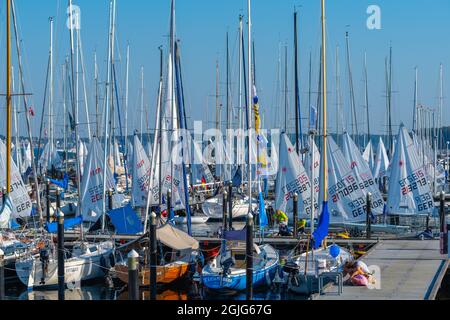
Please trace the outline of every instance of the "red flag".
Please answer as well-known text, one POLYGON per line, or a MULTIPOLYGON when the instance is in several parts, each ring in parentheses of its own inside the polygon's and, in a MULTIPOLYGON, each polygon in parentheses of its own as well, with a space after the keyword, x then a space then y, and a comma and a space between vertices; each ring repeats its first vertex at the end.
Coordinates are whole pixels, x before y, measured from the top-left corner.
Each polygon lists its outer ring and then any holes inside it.
POLYGON ((201 184, 204 186, 205 184, 206 186, 206 180, 204 176, 202 176, 201 184))
POLYGON ((29 113, 33 118, 35 115, 34 111, 31 105, 29 109, 29 113))

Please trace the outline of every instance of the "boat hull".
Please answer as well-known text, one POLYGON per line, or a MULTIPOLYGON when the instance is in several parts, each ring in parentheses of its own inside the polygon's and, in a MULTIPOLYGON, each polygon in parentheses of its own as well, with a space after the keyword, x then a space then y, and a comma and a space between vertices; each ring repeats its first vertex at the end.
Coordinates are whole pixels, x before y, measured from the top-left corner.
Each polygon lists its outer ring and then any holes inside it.
MULTIPOLYGON (((184 277, 187 273, 189 265, 187 262, 175 262, 166 265, 157 267, 157 284, 169 284, 178 280, 184 277)), ((118 278, 124 283, 128 284, 128 269, 127 265, 123 264, 117 264, 114 269, 118 278)), ((140 286, 150 286, 150 267, 145 267, 140 269, 138 281, 140 286)))

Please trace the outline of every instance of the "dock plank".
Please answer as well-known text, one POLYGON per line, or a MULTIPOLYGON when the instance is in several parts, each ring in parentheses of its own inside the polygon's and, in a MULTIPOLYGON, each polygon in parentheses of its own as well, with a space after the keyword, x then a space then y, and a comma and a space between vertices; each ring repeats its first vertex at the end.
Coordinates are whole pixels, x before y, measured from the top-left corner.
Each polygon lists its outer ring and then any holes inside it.
POLYGON ((447 256, 439 254, 439 240, 426 241, 414 240, 381 240, 362 260, 369 266, 374 265, 379 267, 381 271, 381 288, 372 290, 362 287, 344 286, 344 292, 341 296, 327 294, 327 292, 334 292, 335 288, 327 288, 324 295, 312 297, 317 300, 423 300, 434 299, 443 276, 448 267, 449 261, 447 256))

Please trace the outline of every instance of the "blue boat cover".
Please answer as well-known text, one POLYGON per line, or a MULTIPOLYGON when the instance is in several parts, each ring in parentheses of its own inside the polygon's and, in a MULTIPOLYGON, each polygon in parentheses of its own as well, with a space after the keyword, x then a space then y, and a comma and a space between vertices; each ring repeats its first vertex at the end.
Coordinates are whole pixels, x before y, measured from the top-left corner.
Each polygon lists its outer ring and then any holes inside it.
POLYGON ((236 230, 228 231, 224 231, 224 239, 230 241, 232 240, 237 241, 246 241, 246 226, 244 229, 235 231, 236 230))
POLYGON ((68 177, 67 173, 65 173, 62 181, 60 180, 53 179, 49 179, 50 183, 51 183, 62 188, 62 189, 67 190, 68 188, 69 177, 68 177))
POLYGON ((241 166, 239 166, 233 178, 232 179, 232 183, 233 187, 240 187, 242 183, 242 170, 241 166))
MULTIPOLYGON (((65 219, 64 222, 64 229, 67 230, 72 228, 82 223, 82 217, 80 216, 78 217, 69 219, 65 219)), ((45 225, 45 229, 50 233, 57 233, 58 223, 56 222, 52 222, 54 223, 48 223, 45 225)))
POLYGON ((110 211, 107 215, 110 217, 112 223, 116 229, 116 234, 127 235, 136 234, 143 231, 143 226, 136 212, 132 209, 131 205, 127 205, 127 206, 110 211))

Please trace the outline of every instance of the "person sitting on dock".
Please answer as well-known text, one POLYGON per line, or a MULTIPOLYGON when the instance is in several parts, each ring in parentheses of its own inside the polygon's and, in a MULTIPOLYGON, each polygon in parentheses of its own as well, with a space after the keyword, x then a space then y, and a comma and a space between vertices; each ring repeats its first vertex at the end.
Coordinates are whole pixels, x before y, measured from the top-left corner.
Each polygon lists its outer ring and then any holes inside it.
POLYGON ((286 214, 280 210, 277 210, 275 216, 275 217, 279 224, 279 236, 292 236, 292 232, 289 230, 288 225, 288 218, 286 214))
POLYGON ((306 230, 306 223, 307 223, 306 219, 301 219, 297 224, 297 228, 298 234, 304 234, 306 230))

